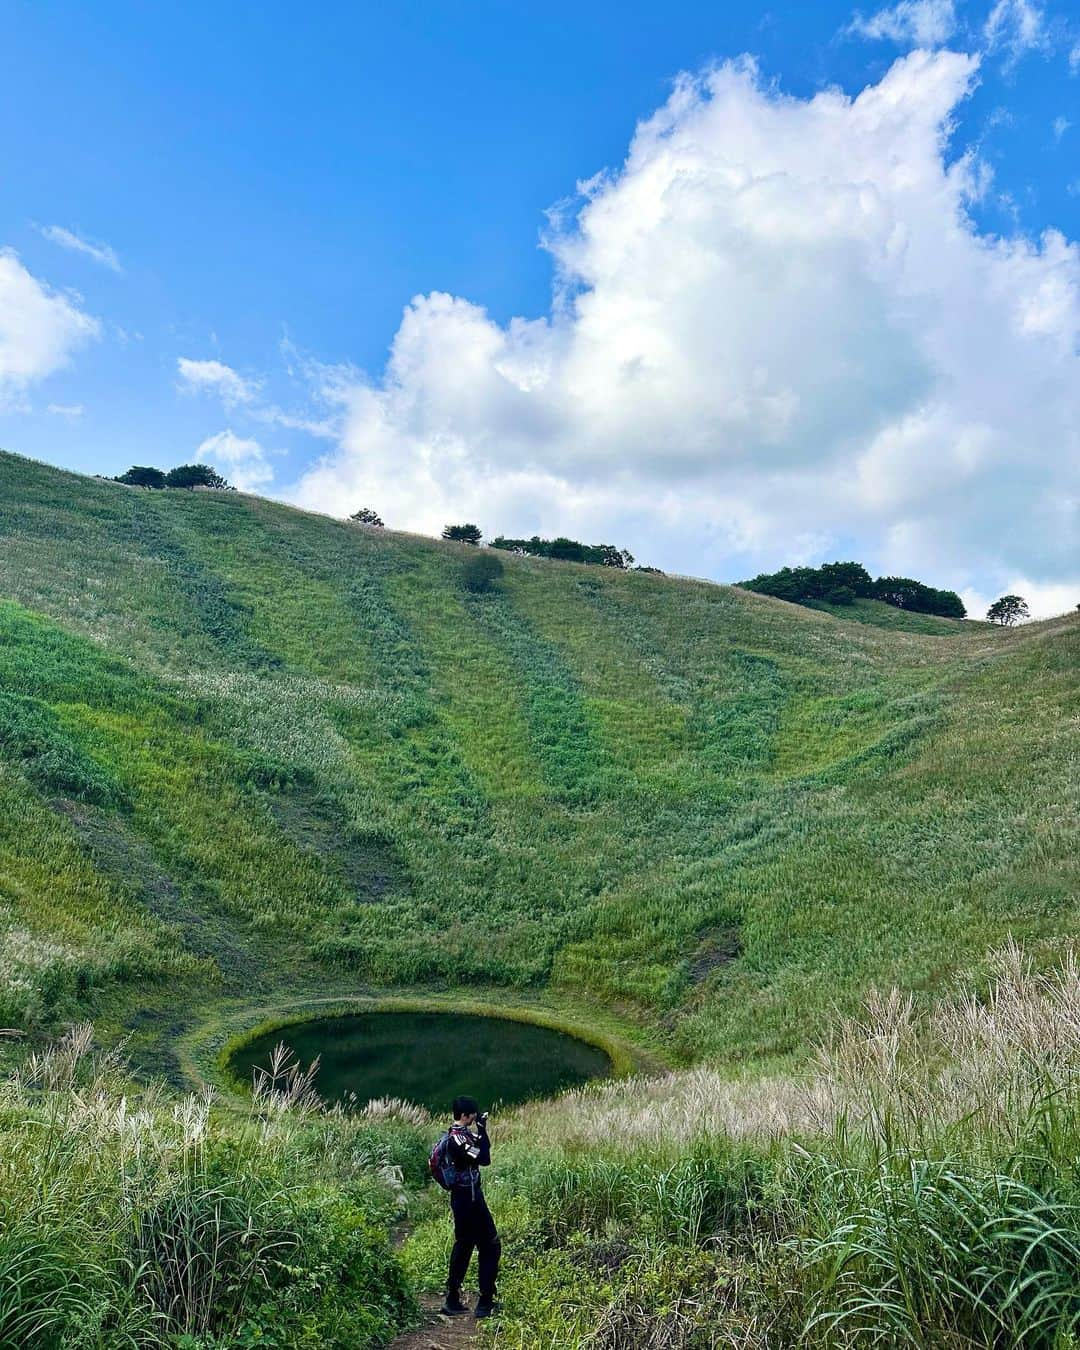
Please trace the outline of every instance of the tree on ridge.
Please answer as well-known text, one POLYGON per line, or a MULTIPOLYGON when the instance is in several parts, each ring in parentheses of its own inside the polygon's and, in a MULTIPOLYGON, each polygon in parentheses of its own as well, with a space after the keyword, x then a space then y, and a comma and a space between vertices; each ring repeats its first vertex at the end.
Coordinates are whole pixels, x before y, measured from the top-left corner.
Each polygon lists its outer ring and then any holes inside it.
POLYGON ((1011 626, 1020 621, 1030 617, 1030 612, 1027 604, 1023 597, 1013 594, 1009 594, 1001 597, 990 606, 987 612, 986 617, 989 622, 1003 626, 1011 626))
POLYGON ((118 476, 115 481, 126 485, 144 487, 154 489, 162 489, 166 487, 166 476, 164 472, 155 467, 135 465, 131 467, 124 473, 118 476))
POLYGON ((171 488, 193 489, 199 487, 222 490, 231 488, 228 482, 210 464, 198 463, 179 466, 169 471, 166 476, 165 485, 171 488))
POLYGON ((442 532, 442 539, 467 543, 473 545, 479 545, 483 534, 477 525, 470 523, 446 525, 442 532))
POLYGON ((629 551, 610 544, 590 545, 561 536, 548 540, 535 535, 528 539, 516 539, 498 535, 491 542, 491 547, 523 555, 627 569, 634 563, 634 557, 629 551))

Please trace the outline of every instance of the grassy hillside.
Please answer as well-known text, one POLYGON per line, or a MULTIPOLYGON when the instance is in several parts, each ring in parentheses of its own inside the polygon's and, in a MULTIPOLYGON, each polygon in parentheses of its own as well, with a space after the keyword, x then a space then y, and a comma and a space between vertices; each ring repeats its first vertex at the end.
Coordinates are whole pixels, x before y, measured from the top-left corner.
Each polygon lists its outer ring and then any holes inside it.
POLYGON ((946 636, 955 635, 962 629, 969 633, 975 629, 991 629, 992 625, 975 619, 961 620, 900 609, 876 599, 858 597, 849 605, 834 605, 821 601, 803 601, 809 607, 845 620, 904 631, 946 636))
POLYGON ((1068 1350, 1080 1334, 1080 976, 1069 946, 1077 927, 1077 679, 1080 627, 1075 616, 1011 631, 907 616, 870 603, 833 615, 706 583, 509 557, 496 591, 474 595, 462 582, 468 547, 359 528, 241 495, 130 490, 0 454, 0 1025, 26 1032, 32 1050, 78 1016, 97 1020, 41 1054, 2 1039, 13 1068, 0 1083, 0 1345, 81 1348, 369 1347, 415 1319, 414 1292, 440 1287, 451 1237, 442 1194, 421 1184, 435 1124, 413 1107, 378 1102, 350 1116, 320 1111, 303 1076, 286 1067, 245 1105, 175 1091, 229 1034, 303 1002, 368 992, 494 1004, 599 1031, 686 1067, 671 1074, 600 1082, 555 1103, 498 1116, 491 1196, 506 1252, 503 1319, 480 1333, 480 1346, 580 1350, 891 1346, 1068 1350), (110 1046, 125 1032, 143 1082, 110 1046), (411 1232, 396 1252, 387 1231, 404 1216, 411 1232))
POLYGON ((608 1018, 676 1058, 800 1053, 820 1034, 833 1007, 853 1009, 871 984, 932 992, 958 972, 976 975, 986 951, 1011 933, 1050 950, 1076 926, 1075 779, 1068 774, 1080 626, 1068 619, 1008 632, 939 621, 928 632, 879 627, 865 605, 854 623, 724 586, 510 557, 496 592, 474 596, 461 585, 468 547, 355 527, 240 494, 151 492, 81 477, 0 455, 0 1021, 22 1025, 81 1011, 135 1031, 145 1056, 166 1064, 168 1047, 216 1005, 362 987, 504 987, 608 1018))

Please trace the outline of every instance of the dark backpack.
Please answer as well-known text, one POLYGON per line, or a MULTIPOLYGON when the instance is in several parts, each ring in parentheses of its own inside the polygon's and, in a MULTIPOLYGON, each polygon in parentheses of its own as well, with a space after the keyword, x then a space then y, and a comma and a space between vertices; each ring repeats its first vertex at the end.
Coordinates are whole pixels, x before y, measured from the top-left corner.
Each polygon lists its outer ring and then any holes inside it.
POLYGON ((451 1161, 449 1153, 450 1131, 445 1131, 434 1144, 429 1157, 429 1169, 432 1176, 443 1189, 448 1191, 452 1190, 457 1178, 457 1169, 451 1161))

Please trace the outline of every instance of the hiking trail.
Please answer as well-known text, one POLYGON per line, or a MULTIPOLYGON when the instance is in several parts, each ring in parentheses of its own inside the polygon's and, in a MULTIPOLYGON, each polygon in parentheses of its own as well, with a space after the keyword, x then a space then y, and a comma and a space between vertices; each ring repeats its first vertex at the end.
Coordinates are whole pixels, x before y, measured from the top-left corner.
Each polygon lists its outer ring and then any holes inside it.
POLYGON ((471 1313, 454 1317, 441 1316, 438 1311, 444 1297, 443 1293, 429 1293, 418 1296, 423 1318, 419 1326, 398 1336, 390 1343, 389 1350, 464 1350, 476 1343, 477 1324, 471 1313))

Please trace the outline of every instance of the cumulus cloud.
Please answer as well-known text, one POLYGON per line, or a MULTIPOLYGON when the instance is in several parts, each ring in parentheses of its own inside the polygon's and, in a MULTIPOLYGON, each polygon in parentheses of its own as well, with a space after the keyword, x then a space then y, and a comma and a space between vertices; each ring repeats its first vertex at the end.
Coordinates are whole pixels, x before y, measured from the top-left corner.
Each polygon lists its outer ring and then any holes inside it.
POLYGON ((985 179, 973 156, 947 157, 951 118, 976 76, 977 59, 950 51, 916 51, 854 98, 832 88, 804 101, 778 93, 746 60, 680 80, 666 104, 638 127, 623 167, 589 182, 575 220, 548 240, 557 275, 550 313, 499 324, 474 302, 438 292, 414 298, 406 308, 382 379, 340 375, 321 392, 341 411, 340 442, 290 494, 301 504, 339 514, 370 503, 393 525, 435 532, 449 519, 475 519, 491 533, 565 533, 629 546, 642 559, 673 571, 728 579, 788 562, 855 555, 875 569, 999 593, 1004 579, 1023 575, 1039 585, 1075 577, 1080 425, 1080 249, 1055 230, 1036 240, 980 235, 967 209, 985 179))
POLYGON ((206 438, 196 450, 196 461, 209 463, 222 472, 236 488, 242 491, 254 491, 271 483, 274 477, 274 470, 267 458, 267 452, 257 440, 236 435, 230 428, 206 438))
POLYGON ((0 248, 0 408, 22 408, 28 387, 65 366, 75 351, 86 342, 100 335, 100 323, 82 310, 78 297, 55 291, 29 273, 13 250, 0 248))
POLYGON ((203 360, 179 358, 177 364, 181 388, 188 392, 209 393, 218 396, 227 408, 251 403, 260 395, 261 381, 246 378, 227 365, 215 359, 203 360))
POLYGON ((857 12, 849 27, 849 32, 871 39, 884 39, 925 48, 937 47, 948 41, 956 30, 956 17, 954 0, 901 0, 895 6, 881 10, 866 18, 857 12))
POLYGON ((1080 603, 1080 587, 1073 584, 1040 583, 1023 576, 1013 576, 1005 578, 992 594, 968 588, 961 594, 969 617, 975 619, 984 619, 989 606, 1002 595, 1010 594, 1019 595, 1026 600, 1032 619, 1052 617, 1074 611, 1080 603))
POLYGON ((80 253, 102 266, 120 274, 122 269, 118 255, 112 247, 104 242, 88 239, 77 232, 57 225, 40 226, 40 233, 48 240, 66 249, 80 253))

